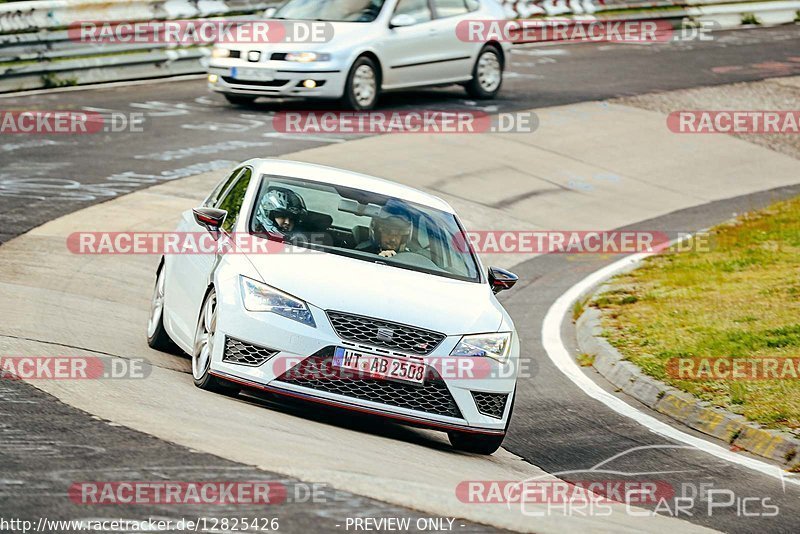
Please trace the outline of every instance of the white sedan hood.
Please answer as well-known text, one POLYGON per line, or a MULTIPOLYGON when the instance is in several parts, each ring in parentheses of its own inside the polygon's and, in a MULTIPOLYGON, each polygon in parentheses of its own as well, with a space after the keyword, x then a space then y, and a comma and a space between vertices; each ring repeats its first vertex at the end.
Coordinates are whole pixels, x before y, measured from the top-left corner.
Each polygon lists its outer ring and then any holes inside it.
MULTIPOLYGON (((278 41, 266 44, 252 43, 239 43, 229 47, 242 50, 260 50, 264 53, 277 52, 307 51, 328 52, 341 48, 347 49, 363 41, 370 41, 376 30, 376 24, 366 23, 326 22, 282 20, 275 20, 288 25, 299 24, 323 24, 327 26, 330 40, 323 42, 286 42, 278 41)), ((287 28, 287 35, 291 34, 291 30, 287 28)))
POLYGON ((321 309, 347 312, 420 327, 450 335, 491 332, 497 331, 503 317, 502 309, 486 283, 466 282, 328 253, 306 251, 301 253, 280 253, 248 256, 265 283, 304 300, 321 309))

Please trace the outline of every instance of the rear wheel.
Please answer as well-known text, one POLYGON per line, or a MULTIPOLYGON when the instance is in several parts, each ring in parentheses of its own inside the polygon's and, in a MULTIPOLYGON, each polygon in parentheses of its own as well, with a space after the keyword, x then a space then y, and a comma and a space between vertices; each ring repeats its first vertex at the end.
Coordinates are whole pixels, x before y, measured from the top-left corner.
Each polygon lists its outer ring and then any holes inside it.
POLYGON ((216 291, 212 288, 208 293, 204 301, 199 315, 193 347, 192 360, 192 373, 195 385, 202 389, 215 392, 235 395, 239 392, 239 388, 210 374, 211 360, 216 339, 217 307, 216 291))
POLYGON ((490 45, 486 45, 480 52, 473 69, 472 80, 465 85, 468 94, 474 98, 481 99, 491 99, 495 97, 499 91, 502 85, 502 62, 499 50, 490 45))
POLYGON ((342 98, 342 103, 346 108, 359 111, 374 109, 379 95, 380 83, 378 70, 374 61, 368 57, 364 56, 357 59, 351 68, 346 82, 344 95, 342 98))
POLYGON ((174 348, 174 344, 165 329, 163 321, 166 270, 163 261, 156 272, 156 279, 150 305, 150 315, 147 328, 147 343, 152 348, 161 351, 169 351, 174 348))
POLYGON ((252 104, 255 101, 256 97, 252 96, 241 95, 231 94, 224 94, 225 99, 230 103, 236 105, 244 106, 252 104))

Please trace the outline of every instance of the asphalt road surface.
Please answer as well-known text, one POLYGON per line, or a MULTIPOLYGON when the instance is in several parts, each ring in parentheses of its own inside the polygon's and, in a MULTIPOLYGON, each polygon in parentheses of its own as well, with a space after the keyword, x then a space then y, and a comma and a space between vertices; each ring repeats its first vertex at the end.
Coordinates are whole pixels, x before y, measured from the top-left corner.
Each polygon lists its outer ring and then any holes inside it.
MULTIPOLYGON (((248 108, 234 108, 217 95, 209 94, 202 79, 127 87, 103 88, 0 99, 2 109, 68 109, 144 115, 143 131, 73 136, 3 136, 0 140, 0 243, 61 215, 155 183, 229 165, 254 156, 276 156, 321 144, 345 142, 346 136, 294 137, 275 135, 269 116, 277 109, 330 109, 331 103, 263 102, 248 108)), ((521 330, 523 346, 530 347, 531 377, 522 379, 512 427, 505 445, 510 451, 567 480, 581 481, 596 475, 585 470, 626 451, 614 464, 619 471, 668 482, 672 488, 703 486, 728 491, 737 499, 732 506, 707 513, 702 497, 687 520, 731 532, 793 532, 800 512, 798 488, 672 444, 582 394, 541 353, 540 327, 521 330), (739 503, 754 496, 749 512, 760 515, 745 518, 739 503), (768 518, 764 498, 781 509, 778 515, 768 518)), ((470 102, 458 88, 386 95, 381 109, 480 109, 491 112, 534 108, 675 89, 761 79, 800 73, 800 27, 791 26, 720 32, 713 41, 646 45, 584 44, 516 48, 501 99, 487 103, 470 102)), ((189 450, 128 429, 112 426, 64 404, 22 382, 0 383, 3 418, 0 430, 0 510, 21 517, 38 517, 46 510, 62 518, 80 518, 92 513, 66 502, 59 489, 66 472, 71 480, 129 477, 132 481, 165 478, 221 479, 231 476, 278 480, 293 488, 297 481, 189 450)), ((612 259, 547 256, 528 261, 515 269, 525 282, 501 298, 517 324, 539 325, 552 302, 575 282, 612 259)), ((420 517, 410 511, 329 488, 329 500, 311 507, 288 502, 278 511, 292 531, 334 526, 345 515, 420 517)), ((730 214, 800 192, 792 188, 720 202, 641 223, 637 227, 681 230, 698 229, 729 218, 730 214)), ((150 510, 103 510, 103 516, 187 516, 185 511, 161 507, 150 510)), ((211 510, 219 517, 243 511, 239 508, 211 510)), ((574 340, 571 324, 564 323, 565 340, 574 340)), ((482 531, 487 528, 463 523, 462 531, 482 531)))

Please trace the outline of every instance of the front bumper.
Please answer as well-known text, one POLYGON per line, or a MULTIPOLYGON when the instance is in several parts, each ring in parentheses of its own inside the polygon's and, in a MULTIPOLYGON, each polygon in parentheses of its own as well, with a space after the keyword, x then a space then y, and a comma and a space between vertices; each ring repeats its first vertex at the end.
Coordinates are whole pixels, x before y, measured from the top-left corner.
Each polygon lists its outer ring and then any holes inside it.
MULTIPOLYGON (((303 367, 319 370, 329 364, 335 347, 348 347, 384 355, 386 350, 378 347, 370 348, 339 337, 322 310, 310 305, 317 327, 313 328, 274 314, 245 311, 239 302, 221 302, 218 306, 218 330, 211 367, 212 375, 253 388, 285 396, 393 419, 403 423, 437 429, 499 435, 504 434, 513 399, 519 350, 516 335, 509 363, 501 365, 493 360, 487 362, 491 374, 474 377, 440 375, 441 363, 460 340, 460 336, 447 336, 428 356, 405 355, 410 359, 424 359, 429 371, 424 386, 377 379, 359 380, 335 378, 323 371, 312 380, 304 379, 303 367), (250 347, 261 355, 263 362, 234 363, 229 355, 234 345, 238 354, 243 346, 250 347), (493 410, 487 410, 486 397, 500 400, 493 410)), ((403 355, 392 351, 392 356, 402 360, 403 355)))
POLYGON ((214 60, 208 66, 208 75, 217 75, 217 81, 207 83, 210 90, 222 93, 251 96, 330 98, 339 98, 343 95, 347 72, 346 68, 330 62, 310 63, 299 63, 283 61, 270 61, 254 63, 236 59, 214 60), (274 79, 261 81, 232 76, 234 69, 253 69, 268 72, 274 79), (302 84, 307 80, 313 80, 317 87, 309 88, 302 84))

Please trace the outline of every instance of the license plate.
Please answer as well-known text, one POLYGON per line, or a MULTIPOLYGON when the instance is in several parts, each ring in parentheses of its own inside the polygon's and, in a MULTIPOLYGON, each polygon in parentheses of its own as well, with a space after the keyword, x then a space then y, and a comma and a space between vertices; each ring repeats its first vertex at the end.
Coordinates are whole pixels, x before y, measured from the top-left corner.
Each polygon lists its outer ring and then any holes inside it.
POLYGON ((424 384, 426 367, 424 363, 404 360, 359 352, 337 346, 334 355, 333 366, 366 374, 374 378, 395 380, 420 384, 424 384))
POLYGON ((250 68, 233 67, 231 71, 231 76, 237 79, 259 81, 273 81, 275 77, 275 73, 274 69, 250 68))

